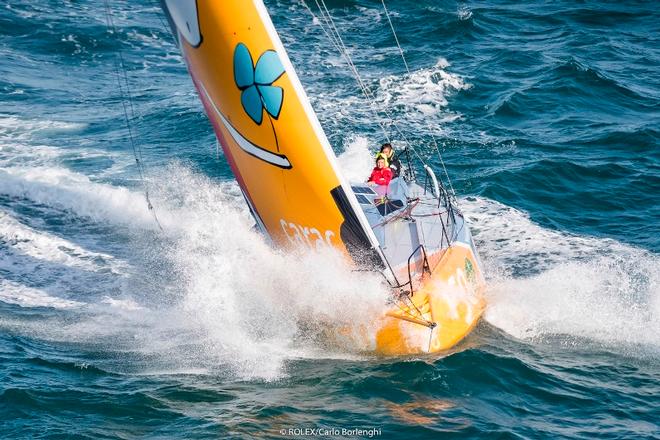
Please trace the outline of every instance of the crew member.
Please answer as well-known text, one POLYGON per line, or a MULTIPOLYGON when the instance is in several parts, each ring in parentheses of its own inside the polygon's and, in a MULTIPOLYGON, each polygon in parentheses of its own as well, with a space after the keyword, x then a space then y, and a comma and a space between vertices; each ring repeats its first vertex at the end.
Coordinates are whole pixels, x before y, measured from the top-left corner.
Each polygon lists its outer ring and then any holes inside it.
POLYGON ((375 183, 381 185, 388 186, 393 177, 393 173, 387 165, 386 159, 382 157, 378 157, 376 161, 376 165, 373 169, 368 181, 370 183, 375 183))
POLYGON ((401 163, 394 151, 392 146, 390 143, 386 143, 381 146, 380 153, 378 153, 377 157, 384 157, 386 160, 386 164, 392 172, 394 178, 399 177, 401 170, 401 163))

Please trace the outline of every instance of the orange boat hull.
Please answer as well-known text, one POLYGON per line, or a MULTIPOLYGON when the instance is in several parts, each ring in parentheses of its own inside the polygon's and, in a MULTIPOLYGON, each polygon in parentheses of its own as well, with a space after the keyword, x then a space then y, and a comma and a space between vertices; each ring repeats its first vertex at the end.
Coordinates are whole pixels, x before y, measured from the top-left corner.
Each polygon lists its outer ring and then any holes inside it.
POLYGON ((381 320, 376 335, 376 352, 385 355, 398 355, 440 352, 450 349, 463 339, 476 326, 485 307, 484 293, 485 283, 478 261, 473 255, 469 246, 454 245, 444 252, 440 261, 430 275, 426 275, 417 283, 419 287, 409 299, 390 309, 381 320))

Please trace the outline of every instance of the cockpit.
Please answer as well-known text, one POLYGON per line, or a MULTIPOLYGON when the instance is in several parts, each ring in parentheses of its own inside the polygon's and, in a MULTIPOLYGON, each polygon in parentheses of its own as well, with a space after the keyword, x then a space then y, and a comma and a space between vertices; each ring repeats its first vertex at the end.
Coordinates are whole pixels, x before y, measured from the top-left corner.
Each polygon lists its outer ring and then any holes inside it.
POLYGON ((386 186, 382 185, 368 184, 352 185, 352 188, 363 211, 364 211, 373 227, 372 218, 375 221, 388 216, 405 207, 407 200, 407 186, 405 182, 402 178, 395 178, 386 186))
POLYGON ((402 178, 393 178, 388 185, 378 185, 371 183, 353 183, 351 187, 388 261, 395 267, 405 263, 421 244, 429 251, 434 251, 448 246, 450 235, 454 229, 454 219, 448 211, 448 205, 440 200, 426 185, 422 187, 413 181, 408 182, 402 178))

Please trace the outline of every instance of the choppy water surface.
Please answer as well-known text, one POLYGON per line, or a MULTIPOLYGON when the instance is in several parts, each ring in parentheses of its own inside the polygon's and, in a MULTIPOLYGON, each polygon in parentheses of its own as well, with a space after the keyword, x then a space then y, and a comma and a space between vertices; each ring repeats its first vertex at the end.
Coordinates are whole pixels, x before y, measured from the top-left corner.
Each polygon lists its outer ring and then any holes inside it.
MULTIPOLYGON (((291 256, 272 250, 257 236, 238 190, 155 2, 123 2, 111 5, 118 33, 108 33, 101 1, 4 3, 0 13, 0 438, 281 438, 280 429, 376 428, 377 438, 485 437, 520 438, 660 438, 660 135, 660 14, 653 2, 482 2, 388 1, 412 72, 406 74, 379 1, 330 2, 330 6, 360 71, 376 95, 377 104, 388 107, 423 156, 432 158, 431 133, 437 137, 463 209, 469 217, 489 275, 489 307, 478 329, 450 356, 381 359, 328 341, 322 331, 325 320, 352 322, 379 311, 385 294, 377 278, 350 272, 332 255, 291 256), (122 51, 138 118, 133 122, 146 164, 149 188, 163 231, 158 229, 146 205, 125 128, 113 66, 122 51)), ((361 176, 382 136, 346 67, 302 2, 269 1, 267 6, 347 174, 361 176)))

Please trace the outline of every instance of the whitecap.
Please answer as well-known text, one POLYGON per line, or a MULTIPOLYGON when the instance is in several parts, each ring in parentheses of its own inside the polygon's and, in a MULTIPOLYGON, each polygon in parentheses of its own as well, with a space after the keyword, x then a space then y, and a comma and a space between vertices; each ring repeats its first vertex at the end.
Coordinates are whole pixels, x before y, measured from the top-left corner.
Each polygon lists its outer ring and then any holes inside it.
POLYGON ((539 339, 556 335, 563 335, 581 340, 586 339, 613 346, 622 344, 626 346, 643 345, 660 346, 660 258, 649 251, 624 244, 612 239, 584 236, 544 228, 531 221, 528 214, 495 201, 479 197, 461 199, 461 206, 471 220, 475 237, 488 268, 489 282, 488 307, 485 315, 488 322, 518 338, 539 339))
POLYGON ((86 305, 82 302, 56 297, 51 295, 45 291, 38 289, 29 287, 18 283, 3 279, 0 279, 0 301, 9 304, 14 304, 23 307, 47 307, 57 309, 69 309, 76 308, 86 305))

